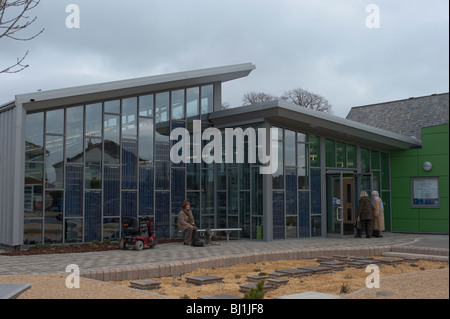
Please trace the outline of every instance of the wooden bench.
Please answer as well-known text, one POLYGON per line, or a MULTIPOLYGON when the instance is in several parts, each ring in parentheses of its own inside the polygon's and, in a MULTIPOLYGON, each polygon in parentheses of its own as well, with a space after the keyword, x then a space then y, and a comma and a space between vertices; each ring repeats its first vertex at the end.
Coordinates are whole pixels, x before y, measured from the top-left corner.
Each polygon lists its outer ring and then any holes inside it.
MULTIPOLYGON (((242 231, 242 228, 213 228, 208 230, 212 232, 225 232, 227 236, 227 242, 229 242, 229 236, 232 231, 242 231)), ((207 229, 201 229, 197 229, 197 232, 201 232, 204 233, 207 229)), ((181 232, 183 231, 178 231, 181 232)))

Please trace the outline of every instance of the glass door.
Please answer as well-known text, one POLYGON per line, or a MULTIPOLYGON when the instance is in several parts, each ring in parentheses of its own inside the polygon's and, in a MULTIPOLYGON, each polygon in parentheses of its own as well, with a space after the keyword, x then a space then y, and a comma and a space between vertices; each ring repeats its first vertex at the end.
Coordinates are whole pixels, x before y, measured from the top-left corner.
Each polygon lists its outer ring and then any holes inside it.
POLYGON ((360 197, 356 193, 356 183, 354 174, 342 172, 342 173, 327 174, 327 235, 330 237, 341 237, 345 235, 354 235, 354 227, 353 227, 356 216, 356 199, 360 197))
POLYGON ((335 174, 331 175, 327 175, 327 233, 329 237, 339 237, 343 235, 343 216, 342 195, 343 193, 342 174, 335 174))

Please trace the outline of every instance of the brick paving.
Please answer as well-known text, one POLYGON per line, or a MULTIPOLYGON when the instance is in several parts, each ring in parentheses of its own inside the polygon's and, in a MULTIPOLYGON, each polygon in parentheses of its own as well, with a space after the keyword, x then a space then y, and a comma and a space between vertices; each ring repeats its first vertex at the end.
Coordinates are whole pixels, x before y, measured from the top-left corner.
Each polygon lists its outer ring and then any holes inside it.
MULTIPOLYGON (((141 251, 127 250, 118 250, 70 254, 39 255, 21 256, 0 256, 0 275, 14 275, 64 273, 66 268, 70 264, 78 265, 82 276, 89 278, 101 280, 133 280, 174 275, 189 272, 199 268, 205 268, 227 266, 243 263, 258 262, 271 260, 315 258, 321 256, 349 255, 356 256, 363 256, 382 255, 382 253, 391 251, 391 247, 408 247, 408 251, 420 250, 420 254, 426 251, 437 251, 448 256, 448 248, 417 247, 413 245, 434 235, 415 234, 385 233, 383 238, 315 238, 288 240, 281 240, 270 242, 251 240, 233 240, 229 242, 221 241, 219 245, 215 245, 204 247, 196 247, 186 246, 181 243, 174 243, 158 245, 154 248, 141 251)), ((443 237, 448 243, 448 235, 443 237)))

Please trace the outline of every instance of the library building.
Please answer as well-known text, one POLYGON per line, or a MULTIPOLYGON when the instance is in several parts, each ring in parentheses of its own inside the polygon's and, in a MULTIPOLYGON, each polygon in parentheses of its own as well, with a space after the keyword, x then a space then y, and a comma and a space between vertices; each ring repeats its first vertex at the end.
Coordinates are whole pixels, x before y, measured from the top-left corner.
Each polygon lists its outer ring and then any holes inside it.
POLYGON ((280 100, 232 108, 222 108, 222 83, 249 76, 256 67, 251 63, 240 64, 17 95, 11 92, 11 101, 0 105, 0 245, 17 248, 38 243, 60 244, 110 240, 115 241, 122 237, 121 221, 123 217, 149 217, 156 238, 176 238, 184 235, 178 232, 177 217, 183 201, 189 201, 198 228, 241 228, 229 236, 239 239, 271 241, 296 238, 353 236, 360 191, 377 191, 383 202, 386 232, 449 233, 449 94, 445 93, 354 107, 345 118, 316 111, 280 100), (184 155, 183 161, 173 159, 180 155, 184 155))

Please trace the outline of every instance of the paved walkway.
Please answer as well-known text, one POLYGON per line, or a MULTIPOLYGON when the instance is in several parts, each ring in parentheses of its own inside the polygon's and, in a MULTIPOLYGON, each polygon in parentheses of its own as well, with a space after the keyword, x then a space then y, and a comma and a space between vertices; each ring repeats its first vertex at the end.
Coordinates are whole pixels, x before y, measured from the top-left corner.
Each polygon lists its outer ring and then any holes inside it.
POLYGON ((212 267, 227 266, 239 263, 253 262, 282 259, 313 258, 318 256, 343 254, 350 255, 379 255, 383 252, 390 251, 391 247, 396 245, 421 246, 423 242, 426 247, 436 247, 448 250, 448 235, 405 234, 394 233, 385 233, 383 238, 314 238, 266 242, 251 240, 237 240, 214 242, 220 244, 206 247, 197 247, 185 246, 180 243, 163 244, 143 251, 125 250, 117 250, 87 253, 19 256, 0 256, 0 275, 14 275, 64 273, 68 264, 76 264, 80 269, 82 276, 103 280, 120 280, 156 277, 188 272, 201 267, 212 267))

